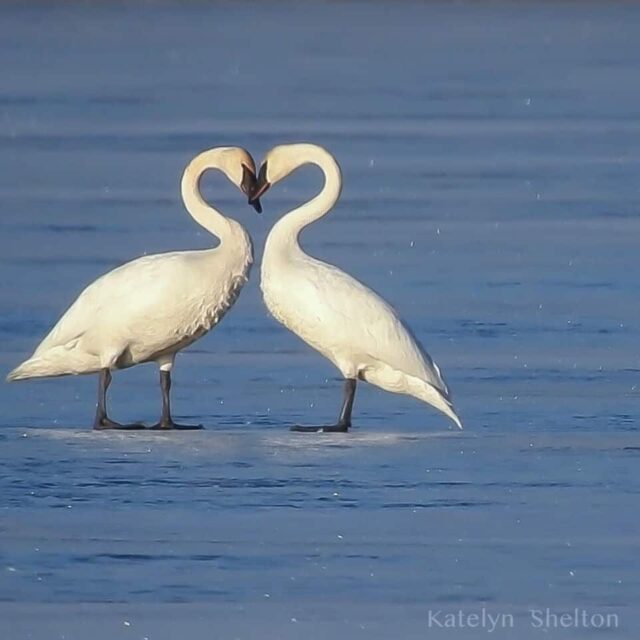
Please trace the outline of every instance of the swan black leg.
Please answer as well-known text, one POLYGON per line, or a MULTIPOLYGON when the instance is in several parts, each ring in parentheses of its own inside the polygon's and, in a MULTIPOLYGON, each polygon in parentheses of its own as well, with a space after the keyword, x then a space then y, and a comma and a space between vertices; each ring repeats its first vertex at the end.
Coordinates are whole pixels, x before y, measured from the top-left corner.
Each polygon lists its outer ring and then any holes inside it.
POLYGON ((96 430, 106 430, 110 429, 125 430, 138 430, 146 428, 141 424, 132 424, 124 425, 116 422, 110 419, 107 414, 106 403, 106 394, 112 378, 109 368, 103 368, 100 372, 99 376, 97 409, 93 427, 96 430))
POLYGON ((348 431, 351 426, 351 418, 356 388, 356 379, 345 379, 343 401, 337 424, 332 425, 322 426, 304 426, 296 425, 290 428, 291 431, 308 433, 327 432, 339 432, 343 433, 348 431))
POLYGON ((169 371, 160 370, 160 383, 162 394, 162 415, 159 423, 150 428, 157 430, 194 430, 203 429, 202 425, 187 425, 175 424, 171 416, 170 403, 171 375, 169 371))

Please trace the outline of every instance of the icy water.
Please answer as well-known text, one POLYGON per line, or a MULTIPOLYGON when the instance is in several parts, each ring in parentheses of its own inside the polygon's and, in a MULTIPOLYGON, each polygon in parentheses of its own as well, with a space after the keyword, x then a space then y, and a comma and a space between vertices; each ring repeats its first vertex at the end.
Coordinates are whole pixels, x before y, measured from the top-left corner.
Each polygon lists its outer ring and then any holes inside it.
MULTIPOLYGON (((446 373, 466 428, 460 433, 420 402, 362 386, 357 393, 355 430, 343 436, 291 434, 289 424, 334 419, 341 387, 333 367, 266 316, 257 287, 259 269, 222 325, 179 357, 174 377, 176 415, 207 425, 201 433, 92 433, 96 379, 62 379, 0 386, 0 637, 4 640, 283 638, 637 638, 640 627, 638 500, 640 343, 638 265, 640 182, 640 6, 629 3, 362 3, 146 4, 127 8, 93 3, 0 7, 0 368, 4 373, 24 359, 79 291, 98 274, 145 252, 206 247, 212 242, 185 214, 177 190, 183 165, 199 150, 213 145, 244 144, 259 158, 274 144, 305 139, 326 145, 342 163, 345 185, 337 211, 304 234, 306 249, 358 276, 398 307, 446 373)), ((276 215, 309 197, 319 186, 319 175, 309 168, 271 191, 259 218, 221 177, 206 178, 206 195, 250 229, 258 255, 276 215)), ((156 421, 160 402, 155 369, 147 366, 116 374, 112 388, 113 417, 156 421)))

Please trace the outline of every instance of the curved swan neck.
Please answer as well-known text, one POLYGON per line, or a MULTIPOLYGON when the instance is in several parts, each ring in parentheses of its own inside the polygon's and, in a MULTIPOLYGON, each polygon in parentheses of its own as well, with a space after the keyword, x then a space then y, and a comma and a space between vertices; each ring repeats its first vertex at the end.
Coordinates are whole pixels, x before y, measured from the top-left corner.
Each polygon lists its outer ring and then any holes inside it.
POLYGON ((340 168, 336 161, 330 153, 320 147, 310 144, 302 144, 292 146, 291 169, 288 173, 306 164, 312 164, 318 166, 324 174, 324 185, 320 192, 308 202, 289 212, 278 221, 270 234, 270 238, 277 239, 283 242, 293 242, 296 246, 298 236, 303 228, 327 214, 335 204, 340 196, 342 185, 342 180, 340 168))
POLYGON ((222 240, 229 234, 232 222, 216 209, 207 203, 202 197, 199 186, 200 180, 204 172, 209 169, 220 169, 220 158, 217 150, 213 149, 204 152, 195 157, 187 166, 183 174, 181 184, 181 193, 186 209, 195 221, 212 234, 222 240))

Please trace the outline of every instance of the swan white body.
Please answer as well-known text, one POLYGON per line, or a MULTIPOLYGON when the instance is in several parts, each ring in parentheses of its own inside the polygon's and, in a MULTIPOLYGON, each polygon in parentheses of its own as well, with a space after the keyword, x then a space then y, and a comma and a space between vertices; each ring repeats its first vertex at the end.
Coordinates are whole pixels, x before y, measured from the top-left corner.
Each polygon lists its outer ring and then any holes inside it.
POLYGON ((331 209, 339 197, 341 189, 341 174, 338 165, 329 153, 317 145, 295 144, 276 147, 267 155, 260 174, 267 186, 285 177, 296 168, 308 163, 316 164, 325 174, 325 185, 318 196, 284 216, 275 224, 267 239, 261 269, 261 287, 266 305, 274 318, 331 361, 347 380, 361 379, 388 391, 413 396, 437 408, 462 429, 462 425, 452 406, 450 392, 438 367, 393 308, 376 293, 354 278, 336 267, 311 257, 302 250, 298 242, 298 235, 304 227, 323 216, 331 209))
POLYGON ((244 246, 230 248, 226 242, 218 250, 168 253, 143 257, 121 266, 99 278, 85 289, 36 349, 32 357, 9 373, 8 380, 95 373, 104 368, 119 369, 150 361, 156 362, 162 370, 170 370, 177 352, 195 341, 218 323, 233 304, 247 279, 251 262, 250 243, 244 242, 244 246))
POLYGON ((202 336, 219 322, 234 303, 248 278, 253 260, 252 244, 249 235, 239 223, 224 216, 204 202, 198 188, 199 179, 206 169, 220 169, 240 188, 244 164, 255 175, 254 162, 245 150, 237 148, 219 148, 203 152, 194 158, 185 170, 182 181, 182 196, 187 210, 200 225, 221 240, 219 246, 213 249, 174 252, 141 257, 117 268, 97 279, 83 291, 37 348, 32 356, 8 375, 8 380, 93 373, 103 370, 121 369, 145 362, 154 362, 165 372, 171 371, 176 353, 202 336))

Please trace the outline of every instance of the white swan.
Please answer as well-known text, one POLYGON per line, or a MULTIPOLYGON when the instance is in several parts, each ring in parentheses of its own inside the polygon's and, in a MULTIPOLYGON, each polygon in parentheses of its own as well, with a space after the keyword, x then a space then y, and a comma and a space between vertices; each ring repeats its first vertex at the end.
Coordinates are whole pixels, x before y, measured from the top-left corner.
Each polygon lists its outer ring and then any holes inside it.
MULTIPOLYGON (((218 323, 234 303, 248 278, 253 259, 252 245, 249 235, 239 223, 226 217, 205 203, 199 191, 199 179, 207 169, 218 169, 249 197, 255 186, 255 165, 249 153, 238 147, 221 147, 202 152, 189 163, 184 172, 181 184, 182 198, 189 213, 200 225, 220 240, 219 246, 210 250, 182 251, 145 256, 127 263, 98 278, 83 291, 37 348, 31 357, 8 374, 7 380, 82 374, 99 373, 98 401, 94 429, 137 429, 145 427, 139 424, 121 425, 108 418, 106 404, 106 393, 111 380, 111 371, 153 361, 159 366, 163 406, 157 429, 197 428, 201 426, 176 425, 172 420, 170 406, 171 371, 176 353, 202 336, 218 323)), ((254 199, 252 205, 261 212, 259 201, 254 199)))
POLYGON ((310 201, 285 215, 275 224, 266 241, 261 270, 261 287, 266 305, 276 319, 331 361, 345 377, 344 398, 338 421, 335 425, 319 427, 292 427, 296 431, 322 431, 343 432, 349 430, 357 379, 364 380, 388 391, 411 395, 437 408, 462 428, 461 422, 453 409, 450 392, 437 366, 393 308, 373 291, 338 268, 307 255, 298 244, 298 236, 303 228, 322 217, 334 206, 341 192, 341 171, 334 158, 323 148, 310 144, 288 144, 274 147, 265 157, 252 198, 258 198, 272 185, 283 179, 298 167, 310 163, 318 166, 324 172, 325 184, 320 193, 310 201))

